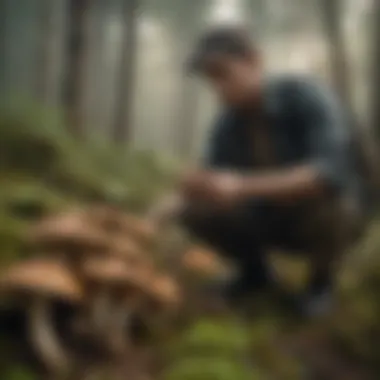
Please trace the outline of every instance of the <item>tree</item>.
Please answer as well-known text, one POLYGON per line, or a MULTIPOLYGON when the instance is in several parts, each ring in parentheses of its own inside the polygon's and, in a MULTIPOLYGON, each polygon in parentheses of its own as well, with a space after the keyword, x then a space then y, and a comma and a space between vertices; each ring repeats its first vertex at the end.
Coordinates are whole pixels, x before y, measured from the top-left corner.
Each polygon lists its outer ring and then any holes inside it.
MULTIPOLYGON (((187 74, 184 67, 179 68, 184 71, 180 75, 180 80, 178 90, 177 118, 174 119, 175 123, 173 127, 175 136, 176 148, 178 154, 184 158, 188 158, 191 154, 198 107, 198 99, 199 95, 196 85, 187 74)), ((199 19, 201 19, 202 12, 204 5, 197 0, 190 2, 183 2, 178 4, 179 8, 177 15, 178 19, 173 21, 178 23, 175 27, 177 39, 176 43, 177 51, 177 56, 181 65, 185 63, 187 56, 189 47, 193 41, 198 31, 199 19)))
POLYGON ((341 0, 321 0, 319 1, 324 30, 329 51, 331 76, 334 85, 341 98, 348 107, 352 107, 352 103, 350 91, 350 77, 347 54, 345 46, 345 40, 342 32, 341 19, 342 5, 341 0))
MULTIPOLYGON (((6 18, 7 5, 6 0, 0 0, 0 88, 4 89, 6 86, 5 87, 6 81, 6 64, 5 60, 6 50, 6 41, 5 43, 6 35, 6 18)), ((2 97, 3 93, 1 93, 2 97)))
POLYGON ((247 25, 250 31, 253 31, 255 35, 263 36, 268 27, 268 3, 264 0, 245 0, 243 4, 246 17, 246 21, 247 25))
POLYGON ((176 110, 176 117, 174 118, 173 133, 175 137, 175 149, 179 155, 187 159, 191 153, 197 114, 198 91, 195 83, 191 81, 189 77, 185 72, 183 67, 189 48, 202 27, 205 25, 205 16, 211 4, 211 0, 163 0, 161 1, 151 0, 149 6, 150 12, 158 19, 162 20, 167 26, 173 39, 174 54, 175 58, 181 65, 180 70, 182 70, 178 87, 177 107, 172 107, 176 110))
POLYGON ((371 28, 370 29, 372 33, 372 39, 371 37, 373 49, 371 70, 370 74, 372 78, 372 82, 370 98, 371 102, 371 122, 373 130, 376 135, 379 143, 380 141, 380 5, 378 1, 373 1, 373 8, 371 28))
POLYGON ((88 54, 88 9, 92 2, 91 0, 69 0, 68 21, 67 54, 67 62, 65 83, 64 96, 64 102, 67 112, 68 126, 73 134, 80 138, 84 138, 84 90, 86 66, 88 62, 87 56, 88 54))
POLYGON ((49 105, 58 103, 58 79, 61 56, 61 51, 62 43, 64 38, 63 33, 63 18, 62 14, 64 10, 64 0, 59 0, 53 1, 49 0, 45 0, 38 3, 39 11, 39 18, 40 32, 39 41, 40 43, 38 55, 38 59, 39 63, 37 68, 38 72, 36 77, 37 81, 37 94, 44 103, 49 105))
POLYGON ((123 0, 122 8, 123 22, 123 29, 122 48, 121 59, 119 69, 119 76, 117 77, 118 85, 118 92, 113 133, 113 139, 116 143, 120 143, 124 142, 128 139, 131 129, 132 112, 136 63, 137 49, 138 16, 139 0, 123 0))
MULTIPOLYGON (((330 54, 331 64, 332 79, 337 91, 341 98, 347 110, 351 110, 351 115, 355 114, 350 85, 350 74, 348 64, 348 59, 345 47, 345 40, 341 29, 341 20, 342 4, 340 0, 320 0, 322 12, 330 54)), ((367 178, 373 190, 378 192, 380 188, 380 176, 378 168, 378 150, 373 138, 373 134, 376 133, 378 117, 380 116, 378 108, 378 104, 374 104, 374 128, 363 128, 362 124, 350 123, 348 126, 351 130, 357 149, 360 150, 360 160, 359 164, 366 173, 367 178)), ((374 25, 375 33, 375 51, 376 61, 374 66, 378 65, 377 59, 379 50, 378 44, 379 40, 378 34, 379 28, 376 23, 379 18, 375 19, 374 25)), ((371 97, 377 101, 378 89, 374 89, 376 93, 371 97)), ((380 77, 379 72, 375 70, 374 75, 377 80, 380 77)), ((379 6, 376 1, 374 3, 378 13, 379 6)), ((377 87, 377 83, 374 79, 374 86, 377 87)))

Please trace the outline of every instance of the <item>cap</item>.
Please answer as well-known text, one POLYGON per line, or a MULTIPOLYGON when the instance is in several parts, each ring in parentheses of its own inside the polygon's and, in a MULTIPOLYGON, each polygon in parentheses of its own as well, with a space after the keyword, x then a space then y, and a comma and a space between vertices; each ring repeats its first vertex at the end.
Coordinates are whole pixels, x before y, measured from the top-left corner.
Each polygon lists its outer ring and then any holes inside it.
MULTIPOLYGON (((70 212, 56 216, 51 217, 43 220, 29 230, 28 241, 33 247, 57 248, 62 249, 74 247, 82 248, 81 253, 85 254, 94 251, 98 252, 108 248, 109 243, 106 235, 87 223, 83 218, 81 213, 70 212)), ((77 251, 66 250, 67 253, 77 254, 77 251)))
POLYGON ((206 57, 207 57, 211 54, 227 54, 237 56, 245 56, 254 50, 254 45, 248 31, 244 27, 238 26, 219 26, 211 29, 203 34, 197 42, 195 49, 187 61, 186 66, 187 71, 193 73, 201 70, 203 64, 206 57))
POLYGON ((32 259, 24 262, 15 264, 0 274, 0 293, 4 293, 31 294, 74 302, 80 302, 84 296, 84 291, 81 285, 68 268, 61 263, 52 260, 40 259, 32 259))

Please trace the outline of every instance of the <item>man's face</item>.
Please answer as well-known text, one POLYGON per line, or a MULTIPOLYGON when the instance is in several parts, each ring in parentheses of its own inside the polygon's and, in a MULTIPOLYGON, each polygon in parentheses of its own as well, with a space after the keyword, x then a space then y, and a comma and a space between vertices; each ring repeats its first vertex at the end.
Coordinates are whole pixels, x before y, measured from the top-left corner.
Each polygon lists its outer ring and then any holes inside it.
POLYGON ((225 104, 237 107, 244 107, 250 100, 254 98, 258 91, 260 83, 261 70, 257 60, 250 57, 239 57, 228 55, 216 55, 208 58, 204 65, 203 73, 206 79, 210 82, 212 87, 216 92, 221 101, 225 104))

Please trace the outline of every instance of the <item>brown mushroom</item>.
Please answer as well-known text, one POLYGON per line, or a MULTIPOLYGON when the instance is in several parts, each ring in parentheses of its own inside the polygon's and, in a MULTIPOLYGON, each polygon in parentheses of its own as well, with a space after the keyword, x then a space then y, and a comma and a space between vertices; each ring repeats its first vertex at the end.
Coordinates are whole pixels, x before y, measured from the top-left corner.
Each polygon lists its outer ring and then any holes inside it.
POLYGON ((165 310, 172 310, 178 307, 181 301, 181 294, 180 289, 176 281, 168 275, 164 275, 160 274, 153 277, 150 281, 148 292, 149 307, 150 307, 154 310, 160 311, 165 310))
POLYGON ((143 304, 139 309, 137 315, 143 324, 156 331, 164 331, 170 320, 175 317, 179 309, 181 302, 181 290, 175 280, 169 276, 161 274, 152 277, 145 287, 146 293, 143 300, 143 304))
POLYGON ((182 259, 182 264, 185 269, 198 274, 209 276, 217 276, 224 273, 228 270, 220 258, 212 251, 202 247, 193 247, 186 251, 182 259))
POLYGON ((112 248, 109 253, 112 256, 118 257, 124 259, 128 261, 132 259, 141 260, 146 256, 141 248, 137 242, 126 236, 122 236, 117 238, 113 240, 112 248))
POLYGON ((66 267, 59 263, 52 261, 38 259, 36 260, 30 260, 13 266, 9 268, 0 275, 0 291, 2 295, 8 296, 14 298, 20 298, 27 303, 27 309, 29 326, 28 330, 31 342, 42 360, 49 369, 53 371, 61 371, 69 368, 70 362, 69 356, 60 343, 52 323, 52 309, 53 301, 59 300, 71 303, 78 303, 82 301, 83 297, 83 290, 78 282, 70 273, 66 267))
POLYGON ((109 206, 101 205, 103 206, 96 206, 91 208, 86 211, 86 217, 90 223, 95 224, 95 225, 108 233, 120 233, 122 229, 121 217, 122 213, 119 211, 109 206))
POLYGON ((149 244, 153 242, 157 234, 156 228, 154 224, 149 221, 149 220, 141 218, 137 216, 129 214, 124 214, 122 217, 122 222, 123 228, 125 232, 130 234, 142 244, 149 244))
POLYGON ((86 222, 81 213, 68 213, 56 217, 48 218, 39 223, 30 229, 28 239, 29 243, 35 246, 52 249, 76 251, 83 250, 90 250, 94 251, 105 250, 109 247, 107 236, 86 222))
MULTIPOLYGON (((134 241, 125 230, 121 230, 116 234, 110 234, 106 227, 101 223, 101 219, 98 213, 103 210, 96 209, 87 212, 81 211, 64 214, 54 218, 49 218, 41 222, 29 231, 29 241, 32 245, 43 248, 48 251, 51 256, 52 251, 74 265, 78 270, 78 264, 82 263, 83 259, 90 257, 101 255, 126 257, 142 255, 138 242, 134 241)), ((116 213, 119 221, 120 223, 120 213, 116 213)))
POLYGON ((126 214, 108 206, 99 206, 87 211, 87 216, 92 223, 94 223, 108 233, 115 235, 121 234, 124 235, 130 235, 134 238, 143 243, 150 243, 154 238, 156 234, 154 225, 147 220, 142 219, 137 216, 129 214, 126 214))
POLYGON ((90 309, 91 317, 95 330, 99 333, 106 332, 108 339, 113 342, 118 342, 118 347, 125 344, 123 333, 132 313, 135 311, 138 306, 144 285, 149 274, 149 268, 144 267, 143 263, 137 261, 133 264, 115 257, 100 257, 88 259, 83 268, 83 273, 88 282, 91 287, 91 302, 90 309))
POLYGON ((81 268, 83 261, 90 257, 107 254, 111 246, 109 239, 101 232, 86 222, 81 212, 73 212, 46 219, 30 229, 29 236, 29 243, 33 246, 44 250, 48 256, 54 255, 56 260, 61 260, 63 264, 68 264, 77 276, 81 277, 81 268))
POLYGON ((130 227, 131 231, 144 240, 149 241, 153 240, 155 237, 157 232, 154 224, 147 220, 129 217, 128 223, 129 222, 130 223, 130 227))

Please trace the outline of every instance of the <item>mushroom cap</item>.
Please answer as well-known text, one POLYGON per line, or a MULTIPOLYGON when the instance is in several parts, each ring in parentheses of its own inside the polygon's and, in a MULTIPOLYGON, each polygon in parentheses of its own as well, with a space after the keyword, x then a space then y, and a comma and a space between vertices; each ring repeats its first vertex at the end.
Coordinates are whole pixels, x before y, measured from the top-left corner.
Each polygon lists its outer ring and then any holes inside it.
POLYGON ((90 222, 94 223, 108 233, 118 234, 118 233, 130 235, 135 238, 144 243, 152 241, 156 234, 153 224, 148 221, 131 214, 126 214, 108 206, 99 206, 88 210, 87 215, 90 222))
POLYGON ((33 259, 12 266, 0 274, 0 291, 4 294, 33 294, 46 297, 57 298, 65 301, 76 302, 81 301, 84 296, 83 288, 80 283, 70 272, 68 268, 60 263, 51 260, 33 259))
POLYGON ((129 232, 133 236, 140 241, 145 243, 149 243, 153 241, 157 234, 155 225, 148 220, 140 218, 136 216, 132 215, 124 215, 123 219, 123 223, 125 230, 129 232))
POLYGON ((181 300, 181 295, 180 288, 175 280, 169 276, 160 274, 153 277, 150 284, 149 295, 150 300, 162 307, 169 307, 169 308, 178 306, 181 300))
POLYGON ((83 266, 83 273, 92 281, 114 287, 130 289, 130 287, 138 289, 143 289, 147 280, 149 273, 144 267, 143 265, 139 266, 138 265, 132 266, 127 263, 123 260, 113 257, 94 257, 87 259, 83 266))
POLYGON ((34 245, 43 246, 68 246, 82 247, 91 250, 97 250, 106 249, 108 246, 108 241, 102 232, 95 229, 83 219, 82 214, 76 213, 69 213, 46 219, 30 229, 28 241, 34 245))
POLYGON ((132 239, 128 237, 124 236, 117 239, 113 239, 113 246, 110 253, 112 256, 116 256, 128 260, 141 259, 145 256, 140 246, 132 239))
POLYGON ((226 267, 223 262, 216 254, 216 253, 203 247, 192 247, 185 253, 182 259, 182 264, 186 269, 200 273, 208 275, 217 275, 226 271, 226 267))
POLYGON ((86 211, 85 216, 87 221, 98 228, 100 228, 107 233, 120 233, 122 229, 121 217, 122 213, 118 211, 111 207, 102 205, 100 206, 96 206, 91 208, 86 211))

